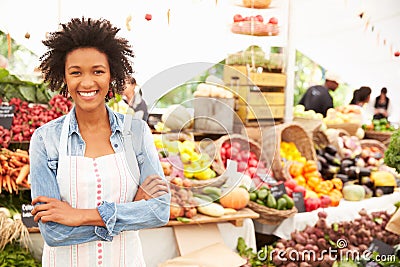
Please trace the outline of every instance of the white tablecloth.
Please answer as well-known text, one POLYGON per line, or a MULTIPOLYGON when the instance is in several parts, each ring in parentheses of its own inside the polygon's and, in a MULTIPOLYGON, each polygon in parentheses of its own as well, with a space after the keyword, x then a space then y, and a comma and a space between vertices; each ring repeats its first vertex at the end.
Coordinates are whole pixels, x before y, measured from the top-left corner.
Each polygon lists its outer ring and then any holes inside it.
MULTIPOLYGON (((383 211, 394 212, 395 208, 394 203, 400 201, 400 192, 394 192, 393 194, 385 195, 359 201, 349 201, 341 200, 341 201, 338 207, 333 207, 325 208, 324 210, 327 214, 327 222, 328 224, 341 221, 350 221, 360 216, 358 213, 364 207, 368 212, 377 211, 383 211)), ((280 224, 276 226, 272 225, 261 224, 257 222, 254 223, 256 232, 266 234, 274 235, 281 238, 290 239, 290 234, 296 230, 303 230, 308 225, 314 225, 318 219, 318 212, 323 209, 319 209, 311 212, 298 213, 294 216, 285 220, 280 224)))
MULTIPOLYGON (((162 227, 158 228, 141 230, 139 233, 142 243, 143 252, 146 264, 147 267, 157 267, 158 264, 179 256, 177 245, 173 229, 172 227, 162 227)), ((230 223, 219 223, 217 224, 224 242, 226 246, 230 248, 234 251, 236 250, 237 241, 239 237, 243 237, 247 245, 256 251, 256 242, 254 225, 252 219, 244 219, 243 226, 237 227, 230 223)), ((43 240, 40 233, 31 233, 30 236, 32 240, 32 249, 34 254, 37 258, 41 257, 43 246, 43 240)))

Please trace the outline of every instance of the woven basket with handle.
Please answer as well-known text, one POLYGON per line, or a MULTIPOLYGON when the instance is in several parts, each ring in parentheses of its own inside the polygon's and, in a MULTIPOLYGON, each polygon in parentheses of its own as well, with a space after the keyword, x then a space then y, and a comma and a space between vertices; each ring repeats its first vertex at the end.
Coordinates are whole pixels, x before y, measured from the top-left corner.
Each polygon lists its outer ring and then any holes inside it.
POLYGON ((260 215, 260 216, 256 221, 263 224, 273 225, 277 225, 281 223, 283 220, 293 216, 298 212, 297 208, 295 207, 289 210, 279 210, 272 208, 271 208, 264 206, 252 201, 250 201, 248 205, 248 207, 260 215))
POLYGON ((265 153, 265 157, 267 162, 271 162, 271 165, 274 176, 277 180, 286 180, 285 177, 283 168, 284 164, 283 160, 280 154, 280 148, 281 142, 293 142, 301 154, 303 156, 308 160, 316 160, 316 154, 313 142, 310 135, 306 131, 300 124, 293 122, 285 123, 266 129, 263 135, 263 153, 265 153))

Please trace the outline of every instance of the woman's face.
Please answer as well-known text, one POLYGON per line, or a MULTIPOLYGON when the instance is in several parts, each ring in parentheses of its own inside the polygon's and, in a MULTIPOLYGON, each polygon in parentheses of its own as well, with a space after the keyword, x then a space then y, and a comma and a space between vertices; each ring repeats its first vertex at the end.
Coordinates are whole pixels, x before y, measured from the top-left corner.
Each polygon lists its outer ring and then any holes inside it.
POLYGON ((105 97, 108 93, 111 80, 110 68, 106 54, 103 53, 94 48, 79 48, 67 54, 65 65, 65 80, 69 93, 73 99, 77 110, 89 112, 104 108, 105 97))

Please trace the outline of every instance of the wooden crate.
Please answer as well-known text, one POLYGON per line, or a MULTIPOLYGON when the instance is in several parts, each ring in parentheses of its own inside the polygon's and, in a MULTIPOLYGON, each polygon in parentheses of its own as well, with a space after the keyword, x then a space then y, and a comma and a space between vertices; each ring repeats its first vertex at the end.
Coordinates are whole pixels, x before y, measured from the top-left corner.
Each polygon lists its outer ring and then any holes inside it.
POLYGON ((245 123, 251 120, 261 119, 279 119, 284 118, 285 112, 285 105, 270 105, 268 111, 268 106, 255 106, 239 105, 237 108, 237 113, 244 123, 245 123))
POLYGON ((262 86, 277 87, 285 87, 286 85, 286 75, 282 73, 270 73, 265 72, 261 73, 249 73, 249 77, 252 82, 256 85, 262 86))
POLYGON ((247 71, 247 67, 246 66, 236 65, 226 65, 224 66, 223 75, 223 80, 226 85, 229 86, 235 87, 237 83, 237 85, 246 85, 250 84, 247 71))

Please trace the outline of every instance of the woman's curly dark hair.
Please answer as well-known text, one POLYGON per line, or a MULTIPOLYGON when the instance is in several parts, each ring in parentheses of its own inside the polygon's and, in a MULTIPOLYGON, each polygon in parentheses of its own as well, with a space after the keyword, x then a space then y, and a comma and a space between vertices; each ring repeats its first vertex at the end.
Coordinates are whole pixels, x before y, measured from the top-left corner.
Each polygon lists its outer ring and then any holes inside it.
POLYGON ((66 84, 64 83, 65 71, 65 62, 67 54, 76 49, 84 47, 96 48, 107 55, 110 68, 112 82, 111 87, 115 93, 122 93, 125 86, 125 78, 130 76, 133 72, 130 59, 134 57, 133 52, 127 40, 116 36, 120 29, 112 25, 108 20, 102 19, 97 20, 83 17, 82 19, 74 18, 67 23, 61 24, 62 30, 50 33, 49 38, 42 43, 48 47, 48 51, 40 57, 40 68, 44 76, 44 82, 48 82, 49 87, 52 91, 56 91, 60 90, 60 94, 66 96, 68 92, 66 84))

